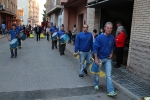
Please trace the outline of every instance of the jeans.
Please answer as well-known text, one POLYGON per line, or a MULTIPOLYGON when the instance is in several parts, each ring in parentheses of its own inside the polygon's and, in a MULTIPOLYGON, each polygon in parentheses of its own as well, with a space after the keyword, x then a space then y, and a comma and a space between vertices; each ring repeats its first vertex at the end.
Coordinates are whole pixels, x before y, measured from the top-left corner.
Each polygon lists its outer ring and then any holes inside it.
MULTIPOLYGON (((114 87, 112 83, 111 72, 112 70, 111 59, 107 58, 105 59, 101 59, 102 63, 102 66, 105 68, 106 78, 107 89, 108 93, 114 91, 114 87)), ((99 75, 98 74, 94 74, 94 83, 95 87, 97 85, 99 85, 99 75)))
POLYGON ((72 35, 68 35, 70 39, 69 39, 68 43, 72 43, 71 42, 72 35))
POLYGON ((21 47, 21 40, 22 39, 18 38, 18 46, 21 47))
POLYGON ((5 29, 2 29, 2 33, 4 36, 5 32, 5 29))
POLYGON ((49 42, 49 34, 47 32, 47 39, 49 42))
POLYGON ((72 35, 72 40, 74 43, 75 44, 76 35, 72 35))
POLYGON ((79 75, 83 75, 84 72, 83 71, 84 69, 88 69, 91 63, 90 57, 91 59, 92 56, 90 51, 88 52, 84 52, 80 51, 79 54, 80 63, 79 68, 79 75), (84 65, 85 59, 86 61, 86 65, 84 65))
POLYGON ((17 49, 18 48, 14 49, 15 51, 15 55, 14 55, 13 49, 10 49, 11 53, 11 56, 16 56, 17 56, 17 49))

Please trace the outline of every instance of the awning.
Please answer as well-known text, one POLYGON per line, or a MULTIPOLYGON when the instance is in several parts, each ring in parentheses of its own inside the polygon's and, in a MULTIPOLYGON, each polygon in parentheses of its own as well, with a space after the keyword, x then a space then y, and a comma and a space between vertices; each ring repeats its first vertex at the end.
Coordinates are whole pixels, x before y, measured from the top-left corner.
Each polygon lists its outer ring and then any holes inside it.
POLYGON ((46 13, 48 14, 46 15, 49 15, 57 11, 62 9, 62 6, 61 5, 57 5, 46 13))
POLYGON ((134 0, 97 0, 90 2, 86 4, 86 7, 92 8, 103 9, 133 9, 134 0))
POLYGON ((69 0, 60 0, 61 4, 61 5, 65 5, 68 1, 69 0))
MULTIPOLYGON (((87 2, 87 0, 60 0, 63 1, 67 1, 63 3, 64 6, 71 7, 77 7, 81 5, 82 4, 86 4, 87 2)), ((62 4, 62 3, 61 2, 61 4, 62 4)))
POLYGON ((11 12, 9 12, 5 10, 1 10, 0 13, 3 13, 11 15, 15 17, 16 17, 16 14, 15 14, 11 12))

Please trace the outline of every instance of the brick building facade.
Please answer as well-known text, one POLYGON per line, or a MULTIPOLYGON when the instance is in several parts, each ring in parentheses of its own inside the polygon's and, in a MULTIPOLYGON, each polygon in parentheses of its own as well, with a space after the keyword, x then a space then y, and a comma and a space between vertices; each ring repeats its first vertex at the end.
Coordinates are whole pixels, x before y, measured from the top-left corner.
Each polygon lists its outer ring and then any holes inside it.
POLYGON ((9 29, 7 30, 11 29, 11 26, 14 22, 14 24, 17 22, 15 22, 17 14, 17 0, 0 0, 0 25, 1 25, 3 21, 6 25, 6 29, 9 29))
POLYGON ((60 2, 60 0, 47 0, 46 3, 46 7, 47 21, 49 22, 49 26, 51 22, 51 24, 56 23, 56 24, 58 28, 62 23, 63 25, 63 17, 62 19, 63 15, 63 14, 61 10, 62 10, 62 6, 60 2))
POLYGON ((134 7, 132 21, 132 26, 131 33, 130 44, 128 60, 127 67, 130 71, 137 74, 143 78, 147 80, 150 80, 150 0, 135 0, 134 3, 134 7))
POLYGON ((92 31, 94 27, 94 15, 95 9, 90 8, 86 8, 86 6, 85 6, 88 1, 90 2, 92 0, 80 0, 76 1, 72 0, 61 0, 61 4, 63 5, 64 17, 63 24, 64 22, 65 28, 66 31, 70 30, 72 31, 74 25, 76 25, 77 29, 77 33, 78 32, 82 31, 83 25, 84 24, 88 24, 89 26, 89 31, 92 31))
MULTIPOLYGON (((88 24, 91 26, 94 25, 94 28, 98 30, 103 27, 105 22, 109 21, 113 22, 114 25, 113 34, 115 37, 115 32, 116 28, 115 23, 117 21, 116 17, 119 20, 123 21, 124 25, 127 30, 129 36, 128 37, 129 41, 127 47, 128 48, 127 51, 129 51, 125 54, 123 55, 126 55, 126 58, 125 58, 127 69, 134 74, 138 75, 142 78, 148 80, 150 80, 150 36, 150 1, 148 0, 121 0, 123 1, 117 0, 111 1, 111 3, 107 3, 107 1, 103 3, 99 4, 94 0, 89 0, 90 3, 96 5, 91 7, 92 9, 95 8, 95 13, 94 10, 90 12, 89 16, 88 16, 91 21, 94 18, 94 21, 88 24), (121 5, 121 2, 124 2, 124 5, 121 5), (117 3, 118 1, 118 5, 113 5, 116 3, 117 3), (127 7, 126 9, 122 8, 126 6, 127 7), (132 3, 133 1, 133 5, 132 3), (94 16, 93 15, 94 12, 94 16)), ((97 0, 98 2, 100 1, 98 0, 97 0)))

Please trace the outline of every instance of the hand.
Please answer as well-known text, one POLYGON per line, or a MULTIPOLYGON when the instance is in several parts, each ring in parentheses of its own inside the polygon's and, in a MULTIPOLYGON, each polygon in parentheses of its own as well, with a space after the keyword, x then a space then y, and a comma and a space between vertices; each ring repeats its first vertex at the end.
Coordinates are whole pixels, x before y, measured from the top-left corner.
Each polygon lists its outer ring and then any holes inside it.
POLYGON ((110 54, 109 59, 111 59, 113 55, 114 54, 110 54))
POLYGON ((99 59, 97 58, 95 58, 95 62, 98 66, 99 64, 99 59))
POLYGON ((73 55, 75 58, 78 54, 79 53, 74 53, 73 55))

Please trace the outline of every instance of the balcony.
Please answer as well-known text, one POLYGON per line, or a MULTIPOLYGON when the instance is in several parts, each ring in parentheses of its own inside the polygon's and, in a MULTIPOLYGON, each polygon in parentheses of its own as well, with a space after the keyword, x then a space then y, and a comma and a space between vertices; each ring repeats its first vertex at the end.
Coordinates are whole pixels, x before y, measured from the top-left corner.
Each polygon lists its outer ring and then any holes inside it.
POLYGON ((61 10, 62 7, 60 3, 60 0, 56 0, 56 2, 51 2, 54 0, 50 0, 50 3, 46 3, 49 5, 46 5, 46 14, 51 14, 55 12, 56 11, 61 10))
POLYGON ((67 3, 67 1, 70 1, 68 0, 61 0, 60 3, 61 1, 61 5, 63 5, 67 3))

